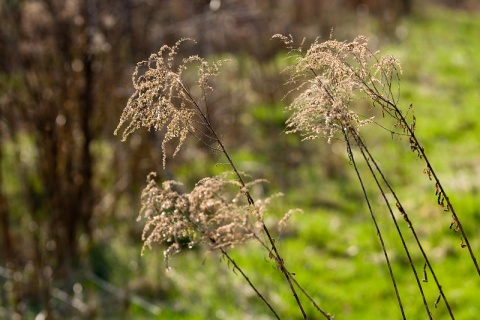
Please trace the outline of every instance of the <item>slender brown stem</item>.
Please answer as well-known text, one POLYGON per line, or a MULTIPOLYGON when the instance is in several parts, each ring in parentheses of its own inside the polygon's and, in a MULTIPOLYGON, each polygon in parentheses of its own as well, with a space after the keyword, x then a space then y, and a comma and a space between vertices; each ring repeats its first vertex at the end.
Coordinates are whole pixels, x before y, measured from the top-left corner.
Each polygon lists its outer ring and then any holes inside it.
POLYGON ((291 278, 291 274, 285 266, 285 264, 283 258, 281 258, 273 239, 271 236, 269 231, 265 224, 264 224, 262 220, 263 229, 265 233, 266 233, 273 250, 275 254, 275 257, 277 264, 284 275, 288 283, 296 301, 300 309, 304 319, 307 319, 307 316, 300 300, 293 285, 291 278))
MULTIPOLYGON (((373 158, 369 151, 366 147, 361 138, 355 130, 351 129, 350 132, 354 138, 358 147, 359 147, 365 161, 368 167, 387 206, 391 217, 393 221, 399 236, 413 272, 429 319, 433 319, 430 311, 426 299, 420 280, 409 251, 401 230, 395 217, 393 211, 384 191, 370 162, 372 162, 376 167, 376 163, 373 158)), ((408 223, 410 228, 414 231, 413 226, 407 216, 404 210, 402 208, 402 213, 405 219, 408 223)), ((396 194, 390 186, 388 182, 385 181, 391 193, 396 194)), ((395 196, 398 204, 400 204, 399 200, 395 196)), ((380 171, 378 167, 375 168, 380 171)), ((384 178, 383 174, 380 175, 384 178)), ((418 237, 417 239, 419 244, 418 237)))
POLYGON ((388 181, 379 167, 377 163, 372 156, 362 140, 358 138, 358 143, 360 143, 361 148, 366 152, 370 160, 374 165, 379 174, 389 190, 395 199, 396 203, 399 204, 399 209, 403 215, 405 220, 407 223, 421 252, 430 271, 439 290, 440 294, 445 302, 448 311, 452 319, 454 319, 454 316, 450 306, 437 277, 422 245, 417 234, 413 225, 399 199, 388 181))
POLYGON ((365 88, 372 96, 374 101, 380 102, 383 109, 387 112, 395 119, 399 120, 410 136, 425 162, 429 170, 445 199, 447 203, 447 207, 451 210, 453 217, 458 225, 458 226, 475 267, 478 274, 480 277, 480 267, 475 256, 465 231, 455 210, 440 181, 429 160, 424 148, 420 143, 415 134, 414 129, 410 126, 395 102, 393 102, 386 98, 375 89, 377 88, 372 89, 355 71, 355 75, 359 81, 361 81, 365 88), (390 110, 394 111, 393 116, 390 112, 390 110))
MULTIPOLYGON (((346 129, 341 122, 342 131, 347 145, 347 151, 352 162, 363 191, 364 196, 366 200, 368 207, 378 235, 387 264, 392 282, 393 284, 396 296, 403 318, 406 319, 403 306, 401 300, 398 290, 395 278, 393 272, 381 233, 374 214, 370 204, 370 202, 364 186, 363 181, 356 165, 346 129)), ((332 104, 336 101, 332 94, 317 75, 314 69, 310 67, 311 72, 319 82, 320 90, 324 90, 330 99, 332 104)))
MULTIPOLYGON (((197 110, 203 119, 207 127, 214 137, 228 161, 243 188, 249 204, 255 207, 255 203, 252 196, 246 188, 246 185, 242 177, 226 149, 222 141, 206 115, 199 105, 192 96, 189 91, 180 80, 177 80, 185 93, 197 110)), ((285 277, 293 294, 295 299, 304 319, 308 318, 291 280, 290 273, 285 266, 284 260, 281 256, 267 227, 262 220, 262 227, 272 247, 277 265, 285 277)))
POLYGON ((307 298, 320 313, 328 320, 334 319, 334 317, 320 308, 316 303, 312 297, 303 289, 293 276, 291 276, 292 281, 307 298))
POLYGON ((254 290, 258 297, 263 300, 263 301, 268 307, 270 309, 277 319, 281 319, 280 318, 274 309, 271 305, 256 288, 245 273, 243 271, 237 264, 223 248, 219 248, 219 249, 222 253, 232 264, 236 270, 240 272, 243 277, 248 283, 253 290, 254 290))
MULTIPOLYGON (((374 102, 378 102, 384 111, 388 113, 393 118, 399 120, 399 121, 408 133, 420 153, 426 164, 427 168, 430 172, 444 197, 447 203, 447 207, 451 210, 453 218, 454 218, 462 235, 464 241, 479 276, 480 276, 480 267, 478 263, 465 231, 456 213, 454 208, 430 162, 425 152, 424 148, 420 143, 415 134, 413 128, 409 125, 398 106, 396 101, 391 101, 387 98, 383 96, 375 86, 375 81, 371 81, 373 88, 347 63, 343 62, 353 73, 357 79, 364 87, 374 102)), ((391 93, 391 82, 389 88, 391 93)), ((372 56, 378 61, 378 59, 373 55, 372 56)))
POLYGON ((460 221, 450 200, 430 162, 423 148, 420 144, 416 136, 413 131, 407 123, 405 119, 401 113, 399 115, 401 118, 411 136, 419 150, 429 170, 445 199, 447 203, 447 208, 449 208, 457 224, 462 235, 478 274, 480 277, 480 268, 476 258, 474 254, 465 231, 460 221))
MULTIPOLYGON (((188 90, 180 80, 177 80, 182 88, 184 92, 198 111, 204 121, 206 126, 213 135, 215 140, 221 148, 222 152, 226 157, 235 174, 243 187, 247 186, 246 185, 243 179, 228 153, 222 141, 213 127, 211 123, 208 118, 208 117, 198 104, 188 90)), ((246 190, 247 201, 248 199, 249 204, 254 205, 254 201, 250 194, 246 190)))
MULTIPOLYGON (((259 298, 263 301, 276 317, 277 319, 281 319, 280 318, 272 306, 266 299, 258 290, 235 261, 230 256, 224 248, 220 247, 216 247, 216 249, 220 250, 223 255, 233 264, 234 268, 234 269, 238 270, 250 286, 255 292, 259 298)), ((181 213, 187 218, 189 222, 196 226, 201 233, 206 235, 205 230, 200 226, 193 220, 189 218, 189 215, 184 212, 181 213)), ((209 237, 208 237, 211 245, 215 246, 216 242, 213 238, 209 237)))
POLYGON ((347 152, 352 163, 356 173, 362 189, 363 194, 365 199, 378 236, 381 244, 382 250, 384 254, 394 288, 396 296, 402 315, 403 319, 407 319, 406 318, 397 285, 393 272, 390 261, 383 239, 381 232, 367 194, 364 183, 357 166, 355 160, 349 139, 348 134, 342 124, 342 130, 347 146, 347 152))

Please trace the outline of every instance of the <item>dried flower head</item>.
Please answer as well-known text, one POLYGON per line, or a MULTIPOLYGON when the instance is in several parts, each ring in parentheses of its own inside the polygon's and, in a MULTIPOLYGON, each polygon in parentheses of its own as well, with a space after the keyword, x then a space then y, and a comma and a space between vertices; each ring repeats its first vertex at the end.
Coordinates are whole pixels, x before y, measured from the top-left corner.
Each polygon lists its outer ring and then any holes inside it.
POLYGON ((392 82, 400 70, 399 63, 395 58, 389 56, 377 59, 378 52, 372 52, 368 47, 368 39, 362 36, 356 38, 351 42, 340 42, 332 39, 321 43, 317 39, 305 53, 298 49, 293 49, 293 41, 291 37, 276 35, 295 53, 300 52, 295 65, 286 70, 292 72, 291 82, 296 84, 296 89, 303 90, 287 109, 294 112, 287 121, 288 133, 302 132, 304 139, 314 139, 320 137, 325 137, 330 141, 338 131, 354 128, 357 130, 361 127, 371 122, 374 118, 364 119, 353 109, 351 102, 357 97, 366 96, 377 102, 381 103, 383 99, 394 101, 399 98, 392 95, 392 82))
POLYGON ((163 164, 165 168, 166 156, 166 144, 173 139, 178 139, 178 143, 173 154, 174 157, 180 149, 188 134, 197 131, 196 125, 205 125, 208 117, 208 110, 206 106, 206 92, 213 89, 208 85, 209 78, 217 75, 219 67, 223 61, 210 63, 197 56, 191 56, 178 62, 176 58, 180 45, 188 39, 181 39, 172 47, 166 45, 162 46, 158 53, 153 54, 146 60, 138 63, 133 74, 132 79, 135 91, 129 99, 123 112, 119 123, 114 133, 117 134, 123 125, 127 124, 122 134, 123 141, 132 133, 141 127, 157 130, 166 130, 162 143, 163 164), (201 90, 202 96, 196 101, 182 79, 182 74, 191 63, 196 63, 198 76, 197 84, 201 90), (201 106, 203 103, 203 111, 201 106))
POLYGON ((282 218, 278 223, 278 231, 281 232, 286 228, 288 220, 289 220, 294 213, 303 213, 303 210, 302 210, 298 208, 294 209, 290 209, 282 218))
POLYGON ((147 178, 147 185, 142 194, 142 206, 138 220, 144 217, 146 221, 142 237, 145 246, 150 247, 154 243, 165 243, 169 246, 164 253, 168 266, 168 258, 186 247, 190 248, 197 244, 202 243, 206 244, 212 248, 221 248, 230 247, 243 242, 255 236, 256 233, 261 231, 262 226, 261 222, 269 200, 259 201, 259 205, 251 206, 245 200, 245 189, 262 182, 262 180, 253 181, 243 188, 237 180, 229 178, 230 173, 225 173, 218 176, 206 178, 199 181, 190 193, 180 193, 175 189, 180 183, 173 181, 166 181, 159 185, 155 181, 156 173, 151 173, 147 178))

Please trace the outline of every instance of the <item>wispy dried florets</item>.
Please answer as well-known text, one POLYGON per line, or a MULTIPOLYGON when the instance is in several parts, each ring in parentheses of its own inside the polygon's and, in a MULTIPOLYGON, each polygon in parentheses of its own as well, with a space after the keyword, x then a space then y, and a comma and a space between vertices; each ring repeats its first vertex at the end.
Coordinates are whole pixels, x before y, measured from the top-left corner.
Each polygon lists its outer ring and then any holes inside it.
POLYGON ((330 141, 338 131, 354 128, 357 130, 362 126, 371 122, 372 118, 366 119, 353 110, 351 102, 357 97, 366 96, 370 98, 376 103, 384 104, 390 100, 394 102, 399 99, 392 94, 392 83, 400 70, 399 62, 391 56, 377 58, 378 52, 372 52, 368 47, 368 39, 361 36, 356 38, 353 42, 341 42, 334 40, 330 40, 323 42, 315 41, 305 53, 298 49, 294 49, 292 37, 278 36, 292 51, 299 55, 296 64, 288 69, 292 74, 291 80, 301 93, 291 104, 287 109, 294 112, 287 121, 288 133, 301 132, 305 139, 314 139, 320 137, 325 137, 330 141))
MULTIPOLYGON (((185 248, 190 248, 197 244, 202 243, 206 244, 212 248, 221 248, 230 247, 243 242, 255 236, 262 228, 263 214, 269 201, 260 201, 254 208, 245 201, 245 189, 237 180, 231 179, 225 174, 200 180, 190 193, 182 193, 177 190, 181 184, 174 181, 167 181, 158 186, 155 180, 156 175, 152 172, 147 179, 147 185, 142 194, 142 206, 138 220, 143 217, 147 220, 142 236, 145 246, 150 247, 154 243, 165 243, 170 246, 164 251, 167 264, 169 256, 180 251, 185 248)), ((260 179, 247 184, 246 189, 261 182, 260 179)))
POLYGON ((178 143, 173 156, 179 151, 188 134, 196 132, 196 125, 204 125, 208 116, 206 108, 206 91, 211 90, 207 79, 218 74, 218 69, 222 61, 210 63, 197 56, 193 56, 176 63, 176 58, 180 45, 188 39, 182 39, 173 46, 162 46, 158 53, 152 54, 149 59, 138 63, 133 74, 132 79, 135 91, 129 99, 114 134, 117 134, 123 125, 127 124, 122 134, 122 140, 126 139, 130 134, 141 127, 157 130, 166 129, 162 143, 163 159, 163 164, 165 168, 166 154, 166 143, 174 139, 178 139, 178 143), (198 79, 197 83, 203 95, 196 101, 182 79, 182 73, 186 70, 188 65, 197 62, 198 79))

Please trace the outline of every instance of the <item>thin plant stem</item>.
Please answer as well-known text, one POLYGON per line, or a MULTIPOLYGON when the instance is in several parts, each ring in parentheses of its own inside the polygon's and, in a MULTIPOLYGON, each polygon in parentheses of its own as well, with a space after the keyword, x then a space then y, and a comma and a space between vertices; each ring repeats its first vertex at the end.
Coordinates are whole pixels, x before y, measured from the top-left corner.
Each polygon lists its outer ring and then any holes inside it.
MULTIPOLYGON (((226 250, 222 247, 216 247, 229 262, 231 262, 234 267, 234 269, 238 270, 249 285, 254 291, 256 294, 267 306, 270 309, 277 319, 281 319, 280 318, 275 310, 272 306, 260 292, 250 280, 240 267, 230 256, 226 250)), ((206 232, 200 227, 202 226, 197 225, 197 223, 191 219, 190 219, 186 213, 182 212, 183 215, 187 218, 189 222, 197 226, 197 229, 202 233, 206 232)), ((209 241, 210 241, 212 245, 215 245, 216 243, 215 239, 209 237, 209 241)))
MULTIPOLYGON (((317 303, 314 300, 298 282, 294 277, 293 274, 287 270, 287 272, 289 272, 289 275, 291 280, 299 289, 312 304, 321 314, 325 316, 327 320, 333 319, 333 317, 328 313, 319 307, 317 303)), ((267 246, 267 244, 255 235, 256 239, 273 257, 274 253, 271 249, 267 246)))
POLYGON ((397 114, 399 114, 400 118, 405 125, 411 137, 420 151, 421 154, 429 170, 445 199, 447 203, 447 207, 451 212, 454 219, 459 228, 466 246, 467 247, 478 274, 480 277, 480 268, 469 241, 465 231, 457 215, 453 206, 450 201, 449 197, 447 195, 445 190, 431 164, 426 154, 424 148, 420 144, 415 134, 408 124, 403 116, 397 108, 397 114))
POLYGON ((235 269, 240 272, 243 277, 248 283, 250 286, 255 292, 260 299, 265 303, 272 312, 276 318, 280 320, 280 318, 276 311, 266 299, 256 288, 253 284, 248 277, 238 265, 223 248, 219 248, 219 249, 222 253, 234 267, 234 269, 235 269))
MULTIPOLYGON (((242 177, 226 149, 226 148, 216 131, 210 122, 208 117, 195 100, 188 90, 180 80, 177 80, 184 91, 203 119, 207 127, 212 134, 229 163, 243 188, 249 204, 255 206, 253 198, 247 189, 244 181, 242 177)), ((277 265, 285 277, 293 294, 295 299, 304 319, 308 319, 306 313, 293 285, 289 272, 285 265, 284 260, 281 256, 267 227, 263 221, 261 221, 263 229, 272 247, 277 265)))
POLYGON ((421 252, 426 264, 431 272, 440 294, 445 302, 448 311, 452 319, 454 319, 453 313, 446 297, 431 264, 421 243, 413 225, 399 199, 393 189, 376 162, 360 137, 357 141, 359 145, 367 154, 370 160, 374 165, 379 174, 389 190, 392 194, 396 201, 399 209, 408 225, 409 229, 411 230, 415 240, 421 252))
POLYGON ((399 292, 398 291, 397 284, 393 272, 390 261, 381 232, 367 194, 364 183, 357 166, 353 153, 349 139, 348 134, 344 126, 342 131, 344 135, 345 141, 347 145, 347 152, 355 170, 356 174, 361 186, 362 190, 364 196, 372 219, 378 236, 381 244, 382 250, 384 254, 389 271, 392 282, 395 292, 396 296, 403 319, 406 319, 404 309, 399 292))
MULTIPOLYGON (((364 186, 363 181, 357 167, 348 137, 346 129, 342 123, 342 132, 344 136, 347 147, 347 152, 352 162, 358 178, 361 185, 364 196, 377 232, 379 238, 389 271, 390 275, 394 288, 396 296, 402 315, 403 319, 406 319, 403 306, 401 300, 398 290, 396 282, 391 265, 381 233, 374 214, 370 204, 370 202, 364 186)), ((314 76, 317 80, 320 86, 320 90, 324 90, 333 104, 335 100, 332 94, 319 78, 313 67, 309 67, 310 71, 314 76)), ((303 55, 302 51, 301 53, 302 57, 303 55)))
MULTIPOLYGON (((246 185, 243 179, 231 158, 224 145, 222 141, 213 127, 207 116, 203 111, 199 105, 195 100, 189 91, 179 79, 178 81, 184 92, 198 111, 201 116, 205 122, 205 124, 209 130, 213 135, 215 140, 220 147, 222 152, 226 157, 235 174, 239 180, 242 186, 245 187, 246 185)), ((254 205, 254 201, 247 189, 245 192, 248 201, 250 205, 254 205)))
POLYGON ((398 107, 396 102, 391 101, 380 94, 376 87, 373 89, 350 67, 357 78, 364 86, 367 91, 378 100, 372 99, 376 102, 380 103, 383 110, 387 112, 392 118, 399 120, 399 121, 408 133, 416 148, 425 162, 427 167, 434 179, 447 203, 447 208, 452 211, 452 215, 461 233, 466 246, 479 276, 480 276, 480 267, 478 263, 465 231, 458 216, 437 175, 430 162, 423 146, 421 145, 414 132, 414 128, 411 127, 406 120, 401 111, 398 107), (389 113, 393 109, 394 114, 389 113))
MULTIPOLYGON (((352 129, 350 129, 350 133, 354 138, 370 171, 385 202, 388 208, 389 212, 401 241, 414 275, 429 319, 433 319, 427 303, 426 299, 418 274, 416 270, 408 248, 400 228, 396 219, 393 213, 393 211, 384 191, 370 162, 374 162, 373 158, 363 142, 360 136, 352 129)), ((409 222, 409 226, 412 230, 414 228, 405 213, 404 218, 409 222)), ((391 189, 389 184, 387 183, 389 189, 394 195, 394 191, 391 189)))
POLYGON ((312 304, 327 320, 331 320, 335 318, 334 317, 325 311, 320 308, 316 303, 313 298, 309 295, 297 281, 292 275, 291 278, 293 282, 306 297, 312 304))

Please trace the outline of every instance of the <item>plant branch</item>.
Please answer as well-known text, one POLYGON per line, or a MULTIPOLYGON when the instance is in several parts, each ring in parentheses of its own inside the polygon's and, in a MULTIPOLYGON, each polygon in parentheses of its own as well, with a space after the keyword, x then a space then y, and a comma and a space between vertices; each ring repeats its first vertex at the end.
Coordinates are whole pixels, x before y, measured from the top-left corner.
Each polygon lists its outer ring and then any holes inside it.
POLYGON ((382 250, 384 254, 394 288, 396 296, 403 319, 406 319, 403 306, 401 300, 398 290, 396 281, 393 272, 386 248, 383 239, 382 235, 368 197, 363 180, 358 169, 353 153, 346 128, 342 126, 342 131, 344 135, 345 141, 347 145, 347 152, 355 170, 356 174, 361 186, 362 190, 364 196, 372 219, 378 236, 381 244, 382 250))
MULTIPOLYGON (((375 85, 375 81, 370 77, 370 83, 372 84, 373 88, 357 73, 353 67, 346 62, 343 64, 350 69, 357 79, 363 85, 365 90, 369 93, 373 101, 379 103, 384 111, 388 113, 393 118, 399 121, 399 122, 409 136, 411 141, 416 148, 416 150, 426 163, 427 168, 433 177, 437 185, 440 190, 440 194, 444 197, 447 204, 447 209, 451 210, 455 222, 462 235, 462 239, 465 241, 465 245, 468 249, 470 255, 479 276, 480 276, 480 268, 463 226, 460 221, 450 200, 445 191, 441 182, 433 168, 423 147, 420 143, 414 132, 414 127, 410 126, 402 112, 398 107, 396 102, 387 98, 382 95, 375 85), (393 111, 394 114, 390 113, 393 111)), ((389 92, 393 99, 393 94, 391 90, 391 79, 388 81, 389 85, 389 92)), ((373 53, 372 56, 378 63, 379 61, 373 53)), ((387 78, 385 74, 382 75, 387 78)), ((398 76, 398 70, 397 72, 397 78, 398 76)))
POLYGON ((277 319, 281 319, 280 318, 275 310, 271 305, 256 288, 245 273, 243 271, 223 248, 219 248, 219 249, 222 253, 234 267, 234 269, 238 270, 246 281, 247 281, 250 286, 255 292, 259 298, 263 300, 263 301, 268 307, 270 309, 277 319))
POLYGON ((424 148, 420 144, 414 132, 407 123, 405 119, 398 109, 397 113, 402 121, 405 125, 410 135, 421 154, 426 164, 428 169, 432 175, 436 183, 444 197, 447 203, 447 207, 451 210, 453 218, 456 222, 465 242, 466 247, 467 247, 478 274, 480 277, 480 268, 476 258, 474 254, 465 231, 462 225, 448 196, 447 195, 445 190, 431 164, 426 154, 424 148))
POLYGON ((320 313, 328 320, 333 320, 334 318, 333 316, 323 310, 318 306, 314 300, 303 288, 292 275, 291 277, 292 281, 307 298, 320 313))
MULTIPOLYGON (((182 89, 198 111, 205 122, 207 127, 214 137, 228 161, 243 188, 249 204, 255 206, 253 198, 247 189, 244 181, 242 177, 226 149, 226 148, 219 136, 206 115, 195 100, 189 91, 180 80, 177 79, 182 89)), ((281 256, 269 231, 262 219, 262 227, 272 247, 277 265, 285 277, 293 294, 295 299, 304 319, 307 319, 305 311, 293 285, 291 280, 290 273, 285 266, 284 260, 281 256)))
MULTIPOLYGON (((376 163, 373 158, 369 151, 366 147, 361 138, 355 130, 351 129, 350 133, 354 138, 371 173, 384 200, 385 204, 387 205, 389 212, 401 241, 409 262, 413 272, 429 319, 433 319, 427 303, 425 295, 419 278, 412 259, 406 243, 400 228, 396 219, 393 213, 393 211, 384 191, 370 162, 374 163, 376 167, 376 163)), ((413 226, 405 212, 402 209, 401 211, 404 218, 408 222, 409 227, 413 232, 418 244, 421 246, 417 236, 413 228, 413 226)), ((388 182, 384 178, 384 181, 392 194, 394 195, 398 205, 400 203, 395 193, 388 182)), ((376 168, 383 178, 383 174, 377 166, 376 168)), ((403 207, 400 205, 399 209, 403 207)), ((426 261, 428 259, 425 257, 426 261)))
POLYGON ((397 207, 403 216, 408 225, 409 229, 411 230, 415 240, 421 252, 426 264, 431 272, 440 294, 445 302, 447 308, 450 315, 453 320, 454 318, 453 313, 446 297, 431 264, 421 243, 413 225, 399 199, 393 189, 369 151, 360 137, 359 136, 357 141, 361 149, 365 150, 371 162, 374 164, 375 168, 381 176, 382 179, 391 193, 395 199, 397 204, 397 207))

